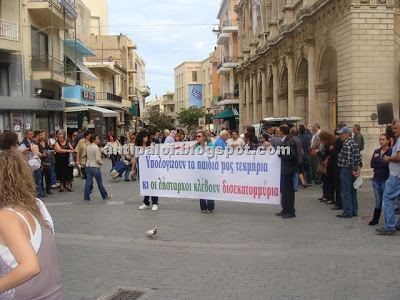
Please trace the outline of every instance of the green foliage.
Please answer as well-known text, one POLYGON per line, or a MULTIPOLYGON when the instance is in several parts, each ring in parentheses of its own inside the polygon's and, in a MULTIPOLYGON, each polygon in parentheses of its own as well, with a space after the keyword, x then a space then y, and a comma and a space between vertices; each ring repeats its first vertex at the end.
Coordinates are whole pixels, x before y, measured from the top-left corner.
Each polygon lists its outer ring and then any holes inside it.
POLYGON ((185 128, 190 132, 194 131, 198 126, 199 122, 199 118, 205 117, 205 113, 203 109, 204 108, 200 108, 193 106, 192 107, 185 109, 181 110, 177 115, 177 119, 179 123, 179 125, 185 128))
POLYGON ((151 106, 153 107, 149 107, 146 111, 146 117, 149 123, 150 124, 146 127, 150 130, 159 131, 161 131, 165 129, 172 129, 172 124, 171 119, 162 112, 155 106, 151 106))

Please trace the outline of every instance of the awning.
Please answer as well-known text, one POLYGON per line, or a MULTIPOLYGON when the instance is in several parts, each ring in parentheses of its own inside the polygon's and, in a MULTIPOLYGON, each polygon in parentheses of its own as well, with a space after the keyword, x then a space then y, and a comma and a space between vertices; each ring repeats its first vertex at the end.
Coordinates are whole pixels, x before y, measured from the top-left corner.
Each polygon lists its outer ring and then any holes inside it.
POLYGON ((90 110, 93 111, 100 113, 105 117, 116 117, 120 114, 118 112, 106 109, 101 107, 93 106, 71 106, 65 108, 64 112, 77 112, 90 110))
MULTIPOLYGON (((96 54, 89 48, 77 39, 76 42, 76 50, 78 55, 81 56, 96 56, 96 54)), ((72 48, 75 52, 75 39, 65 39, 65 45, 70 48, 72 48)))
POLYGON ((213 119, 227 119, 232 118, 239 119, 239 114, 237 110, 235 109, 229 108, 214 116, 213 119))
POLYGON ((83 75, 84 75, 90 80, 98 81, 99 79, 91 72, 87 66, 85 66, 81 59, 81 56, 77 55, 76 58, 77 58, 75 62, 75 56, 74 49, 69 48, 71 47, 66 47, 66 55, 67 55, 69 59, 71 59, 76 66, 82 71, 83 75))

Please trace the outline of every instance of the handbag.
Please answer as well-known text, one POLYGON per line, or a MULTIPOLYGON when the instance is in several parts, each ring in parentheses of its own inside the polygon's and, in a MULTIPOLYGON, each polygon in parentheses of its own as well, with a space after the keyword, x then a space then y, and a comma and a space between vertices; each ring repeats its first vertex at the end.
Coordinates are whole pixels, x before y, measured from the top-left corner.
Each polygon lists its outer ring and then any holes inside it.
POLYGON ((76 163, 75 162, 74 157, 72 153, 70 153, 69 156, 68 163, 69 161, 68 166, 71 167, 75 167, 76 163))
POLYGON ((317 168, 316 173, 319 174, 326 176, 328 175, 327 171, 327 167, 323 164, 325 163, 319 163, 317 168))

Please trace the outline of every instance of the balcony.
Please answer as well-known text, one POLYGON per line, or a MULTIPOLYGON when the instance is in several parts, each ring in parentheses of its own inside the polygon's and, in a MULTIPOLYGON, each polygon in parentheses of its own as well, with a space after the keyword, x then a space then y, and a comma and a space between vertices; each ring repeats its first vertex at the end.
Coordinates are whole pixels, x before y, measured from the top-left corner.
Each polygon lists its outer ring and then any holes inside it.
POLYGON ((221 65, 225 68, 234 68, 238 67, 238 58, 235 56, 224 56, 223 61, 223 65, 221 65))
POLYGON ((240 101, 238 96, 237 96, 233 93, 224 93, 223 96, 219 96, 218 99, 218 105, 220 106, 236 104, 239 104, 240 101))
POLYGON ((233 33, 238 32, 238 28, 237 21, 235 20, 224 20, 222 24, 222 32, 225 33, 233 33))
POLYGON ((223 62, 221 62, 218 64, 218 68, 217 73, 219 75, 228 75, 230 72, 230 68, 225 67, 223 66, 223 62))
POLYGON ((86 66, 91 70, 98 69, 102 70, 112 75, 120 75, 120 69, 117 67, 120 67, 116 64, 118 63, 106 61, 93 59, 90 59, 90 61, 87 61, 83 64, 86 66))
POLYGON ((225 45, 229 43, 229 37, 230 37, 229 33, 222 33, 218 35, 217 41, 217 45, 225 45))
POLYGON ((0 49, 3 50, 13 52, 20 51, 19 34, 19 32, 18 23, 0 19, 0 49))
POLYGON ((137 73, 137 66, 136 68, 135 63, 128 63, 128 67, 127 70, 128 68, 128 73, 137 73))
POLYGON ((44 55, 42 56, 31 56, 31 62, 32 80, 40 80, 48 82, 54 84, 62 86, 75 86, 76 75, 75 66, 69 65, 51 56, 44 55))
POLYGON ((95 87, 84 83, 79 81, 76 81, 76 85, 72 87, 63 87, 62 90, 62 99, 70 103, 90 105, 95 105, 96 103, 96 94, 95 87))
POLYGON ((140 88, 140 91, 144 97, 148 97, 150 94, 150 88, 148 86, 144 86, 140 88))
POLYGON ((122 97, 111 93, 105 92, 99 92, 97 93, 96 104, 98 106, 105 107, 122 108, 122 97))
MULTIPOLYGON (((53 14, 53 22, 54 26, 60 28, 64 28, 64 8, 59 2, 59 0, 29 0, 27 3, 27 8, 31 15, 32 19, 36 20, 42 24, 42 27, 51 26, 51 17, 53 14)), ((74 27, 74 16, 65 8, 65 27, 74 27)), ((67 0, 68 4, 72 7, 76 5, 67 0)))

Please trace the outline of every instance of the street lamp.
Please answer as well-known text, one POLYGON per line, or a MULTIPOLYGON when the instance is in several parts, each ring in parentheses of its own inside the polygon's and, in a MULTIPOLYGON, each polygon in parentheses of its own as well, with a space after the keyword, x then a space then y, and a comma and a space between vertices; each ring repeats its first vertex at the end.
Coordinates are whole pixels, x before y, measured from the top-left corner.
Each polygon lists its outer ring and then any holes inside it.
POLYGON ((206 108, 206 109, 208 113, 209 121, 208 128, 209 126, 208 130, 210 131, 210 127, 211 119, 209 113, 210 115, 211 108, 206 108))

